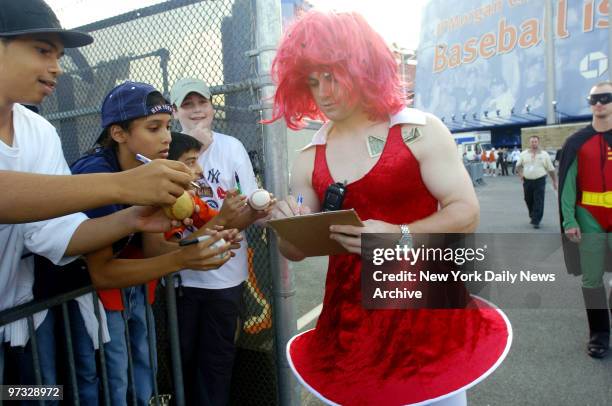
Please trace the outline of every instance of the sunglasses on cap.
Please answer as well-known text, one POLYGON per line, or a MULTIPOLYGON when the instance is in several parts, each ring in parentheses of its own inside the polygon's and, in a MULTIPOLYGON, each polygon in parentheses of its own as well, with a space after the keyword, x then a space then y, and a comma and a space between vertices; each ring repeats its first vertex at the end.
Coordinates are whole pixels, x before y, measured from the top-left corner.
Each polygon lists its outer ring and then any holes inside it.
POLYGON ((605 105, 612 102, 612 93, 608 92, 610 93, 602 93, 592 94, 588 97, 587 98, 588 103, 593 106, 597 104, 598 102, 602 104, 603 105, 605 105))

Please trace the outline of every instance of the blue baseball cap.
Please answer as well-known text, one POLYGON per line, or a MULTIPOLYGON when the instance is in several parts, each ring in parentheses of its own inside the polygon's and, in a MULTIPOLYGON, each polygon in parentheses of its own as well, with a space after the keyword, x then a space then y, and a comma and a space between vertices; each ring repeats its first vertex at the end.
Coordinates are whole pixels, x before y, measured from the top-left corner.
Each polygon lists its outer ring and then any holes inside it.
POLYGON ((127 81, 117 86, 110 91, 105 98, 102 104, 101 113, 101 125, 104 130, 96 142, 100 143, 106 135, 106 129, 113 124, 161 113, 173 114, 172 107, 159 91, 149 84, 138 82, 127 81), (147 98, 151 93, 156 93, 164 100, 164 104, 147 105, 147 98))
POLYGON ((161 97, 161 93, 152 86, 145 83, 127 81, 117 86, 110 91, 105 98, 102 105, 101 114, 102 120, 101 124, 104 129, 112 124, 160 113, 172 114, 172 106, 168 103, 151 106, 147 106, 147 97, 152 93, 158 93, 161 97))

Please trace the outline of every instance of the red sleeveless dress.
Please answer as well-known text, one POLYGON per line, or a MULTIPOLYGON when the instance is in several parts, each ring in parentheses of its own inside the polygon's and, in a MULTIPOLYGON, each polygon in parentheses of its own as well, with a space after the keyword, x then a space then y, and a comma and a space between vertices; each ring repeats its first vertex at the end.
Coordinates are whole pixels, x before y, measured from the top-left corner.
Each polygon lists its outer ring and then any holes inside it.
MULTIPOLYGON (((330 255, 322 311, 315 328, 292 338, 286 347, 290 365, 299 380, 323 401, 345 405, 395 405, 427 403, 450 396, 468 388, 483 379, 499 365, 509 350, 512 335, 510 324, 503 313, 480 299, 473 299, 468 309, 366 310, 361 302, 361 259, 357 254, 330 255)), ((427 189, 420 175, 419 164, 401 138, 401 127, 397 125, 390 129, 386 144, 378 162, 364 177, 348 185, 343 208, 354 208, 362 220, 375 219, 395 224, 411 223, 437 212, 438 203, 427 189)), ((316 151, 312 184, 321 202, 328 186, 336 181, 331 178, 325 155, 325 145, 318 145, 316 151)))

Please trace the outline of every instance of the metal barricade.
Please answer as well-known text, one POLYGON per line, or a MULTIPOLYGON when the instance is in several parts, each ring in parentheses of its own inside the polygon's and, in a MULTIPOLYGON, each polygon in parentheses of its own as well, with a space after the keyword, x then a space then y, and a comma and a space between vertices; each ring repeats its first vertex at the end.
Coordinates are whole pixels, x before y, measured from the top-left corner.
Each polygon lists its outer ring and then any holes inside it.
POLYGON ((467 171, 468 171, 471 180, 474 186, 480 186, 485 185, 484 176, 484 165, 480 162, 470 162, 465 165, 467 171))
MULTIPOLYGON (((92 293, 93 304, 96 320, 100 324, 101 312, 106 311, 100 306, 98 298, 90 285, 43 300, 35 300, 0 312, 0 326, 6 326, 25 318, 27 322, 27 334, 29 338, 25 347, 8 347, 2 360, 12 366, 6 370, 3 383, 30 385, 63 385, 63 399, 67 404, 78 405, 83 403, 79 396, 79 386, 77 376, 78 361, 75 360, 75 351, 74 340, 79 339, 71 329, 71 319, 68 309, 69 303, 82 296, 92 293), (34 314, 47 310, 47 314, 43 323, 53 323, 43 328, 35 329, 34 314), (54 342, 51 347, 39 348, 40 340, 54 342), (51 381, 43 379, 44 375, 56 377, 51 381), (41 360, 43 356, 50 361, 43 366, 41 360), (23 379, 33 373, 33 381, 23 379), (18 362, 31 359, 31 365, 18 362), (43 368, 55 368, 52 372, 43 368)), ((100 404, 111 405, 110 396, 112 388, 109 387, 108 368, 105 359, 105 346, 101 344, 96 352, 98 362, 94 359, 88 360, 100 366, 95 370, 101 383, 100 404)), ((162 405, 165 396, 158 396, 156 370, 151 368, 151 377, 155 389, 150 404, 155 405, 162 405)), ((126 322, 126 346, 128 350, 128 371, 134 370, 131 355, 131 344, 128 338, 127 317, 126 322)), ((132 394, 129 404, 136 405, 134 381, 133 376, 129 381, 128 393, 132 394)), ((151 360, 157 356, 157 348, 150 344, 148 355, 151 360)), ((146 317, 146 329, 152 333, 154 329, 152 318, 146 317)), ((176 331, 178 327, 175 320, 169 324, 169 331, 176 331)), ((100 327, 98 337, 99 343, 103 343, 102 330, 100 327)), ((58 402, 41 400, 40 404, 55 404, 58 402)), ((151 308, 147 301, 145 312, 151 314, 151 308)), ((172 344, 178 349, 178 340, 171 339, 172 344)), ((149 335, 149 344, 153 342, 152 335, 149 335)), ((180 365, 178 371, 180 380, 180 365)))

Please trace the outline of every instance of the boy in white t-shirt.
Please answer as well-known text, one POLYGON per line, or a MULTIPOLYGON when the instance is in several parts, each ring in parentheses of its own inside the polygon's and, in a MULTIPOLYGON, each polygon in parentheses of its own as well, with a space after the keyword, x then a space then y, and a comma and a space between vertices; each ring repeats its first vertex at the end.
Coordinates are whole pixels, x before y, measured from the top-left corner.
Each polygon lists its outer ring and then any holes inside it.
MULTIPOLYGON (((190 177, 188 168, 176 161, 159 160, 149 165, 140 167, 131 171, 113 174, 97 174, 74 176, 50 176, 58 173, 47 170, 31 170, 37 162, 29 162, 30 167, 0 166, 0 190, 9 190, 13 192, 0 195, 0 223, 9 224, 43 220, 110 204, 125 204, 148 205, 171 204, 187 189, 190 177)), ((57 62, 63 55, 63 49, 83 46, 92 42, 93 38, 85 33, 63 30, 54 13, 43 0, 0 0, 0 66, 2 74, 0 78, 0 139, 6 146, 16 148, 14 142, 13 114, 19 114, 27 122, 35 115, 24 112, 13 113, 13 106, 17 103, 36 105, 53 92, 62 71, 57 62)))
MULTIPOLYGON (((231 374, 235 353, 234 341, 243 289, 248 273, 247 244, 245 238, 239 249, 234 251, 235 256, 217 270, 206 272, 184 270, 180 272, 180 283, 177 304, 186 404, 211 405, 226 405, 229 401, 231 374)), ((214 209, 220 209, 227 194, 239 189, 243 195, 249 196, 258 187, 248 154, 241 142, 233 137, 212 131, 214 112, 211 99, 212 94, 208 86, 200 79, 184 78, 175 83, 170 92, 170 100, 173 105, 175 116, 180 121, 182 132, 192 136, 203 144, 198 161, 203 170, 201 199, 214 209)), ((244 223, 244 227, 268 215, 272 206, 262 211, 256 211, 247 206, 250 213, 244 223)))
MULTIPOLYGON (((0 111, 0 170, 49 175, 70 175, 69 169, 62 152, 60 140, 54 127, 42 117, 19 104, 38 104, 54 91, 58 76, 62 73, 58 62, 67 47, 77 47, 89 44, 94 40, 88 34, 62 29, 53 11, 41 0, 0 0, 0 111)), ((14 224, 0 224, 0 311, 32 300, 33 258, 24 256, 31 252, 44 256, 56 264, 67 264, 76 256, 99 249, 135 232, 160 232, 170 227, 170 222, 161 211, 145 207, 132 207, 109 216, 90 221, 82 212, 37 222, 14 224)), ((12 346, 25 346, 29 338, 25 319, 0 327, 0 343, 10 342, 12 346)), ((53 340, 40 340, 39 355, 44 384, 53 384, 55 380, 55 366, 52 354, 53 340), (44 346, 49 344, 49 352, 44 346)), ((44 206, 49 193, 48 188, 42 187, 41 195, 25 207, 11 207, 16 211, 23 211, 26 215, 17 218, 30 218, 32 207, 44 206)), ((56 208, 55 212, 70 212, 94 203, 96 199, 85 199, 78 204, 66 203, 69 209, 56 208)), ((15 185, 6 190, 1 200, 17 191, 28 191, 24 185, 15 185)), ((34 315, 35 329, 44 323, 47 312, 43 311, 34 315)), ((53 197, 48 200, 55 202, 68 199, 61 193, 72 188, 59 188, 54 191, 61 198, 53 197)), ((0 344, 0 378, 4 363, 4 347, 0 344)), ((48 320, 43 324, 50 327, 47 331, 52 331, 52 321, 48 320)), ((85 194, 96 194, 90 186, 85 194)), ((35 179, 26 175, 26 179, 35 179)))

